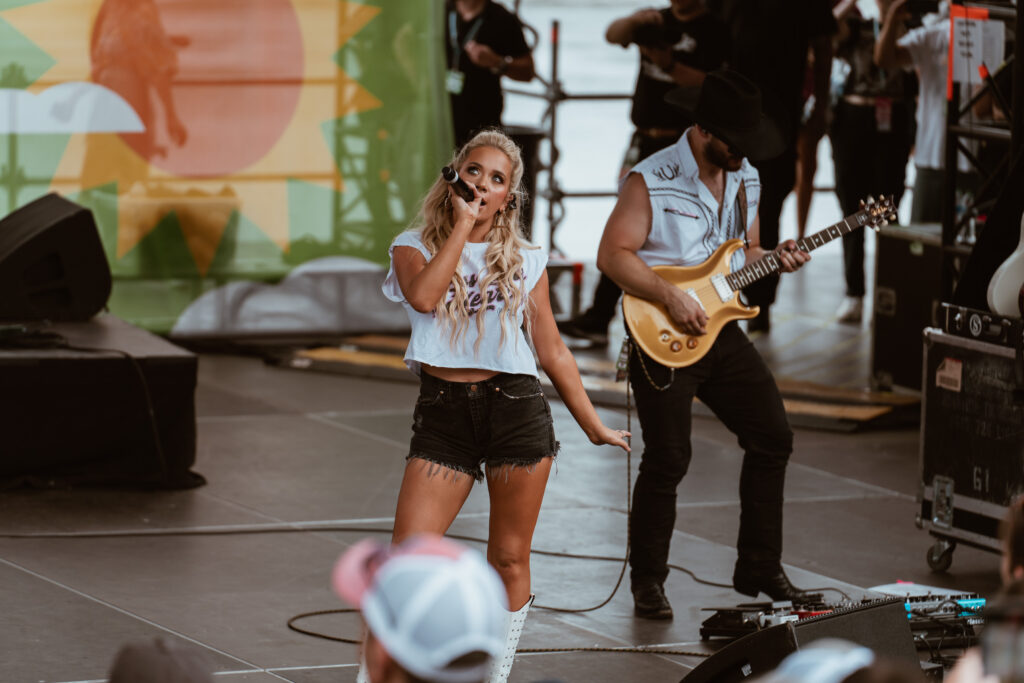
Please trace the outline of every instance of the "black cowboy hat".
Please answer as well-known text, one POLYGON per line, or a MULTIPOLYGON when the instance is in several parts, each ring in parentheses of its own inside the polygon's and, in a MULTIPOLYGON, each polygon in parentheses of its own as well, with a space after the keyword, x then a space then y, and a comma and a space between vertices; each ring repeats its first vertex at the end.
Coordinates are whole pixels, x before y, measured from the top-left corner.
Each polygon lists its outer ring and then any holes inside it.
POLYGON ((761 92, 754 83, 737 72, 726 68, 708 73, 701 87, 677 87, 666 94, 665 101, 690 115, 694 122, 728 144, 733 149, 752 161, 770 159, 782 153, 786 146, 777 126, 763 113, 761 92))

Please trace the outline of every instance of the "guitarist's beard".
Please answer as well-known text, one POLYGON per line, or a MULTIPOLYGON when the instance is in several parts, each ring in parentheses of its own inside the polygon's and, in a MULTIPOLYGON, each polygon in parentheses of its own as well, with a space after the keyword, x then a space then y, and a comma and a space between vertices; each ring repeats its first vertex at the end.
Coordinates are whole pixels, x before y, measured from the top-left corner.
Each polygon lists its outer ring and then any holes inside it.
POLYGON ((712 138, 705 147, 705 156, 713 165, 728 172, 734 172, 740 170, 742 165, 743 157, 739 155, 732 154, 727 144, 717 138, 712 138))

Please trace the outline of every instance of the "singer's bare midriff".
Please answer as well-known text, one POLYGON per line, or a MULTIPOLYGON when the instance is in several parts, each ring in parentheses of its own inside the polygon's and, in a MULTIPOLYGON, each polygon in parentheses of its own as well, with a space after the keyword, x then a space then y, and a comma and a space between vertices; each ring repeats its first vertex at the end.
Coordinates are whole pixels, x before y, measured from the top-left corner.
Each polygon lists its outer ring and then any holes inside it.
POLYGON ((421 369, 430 375, 446 381, 457 382, 477 382, 486 380, 499 374, 497 371, 485 369, 467 368, 451 368, 431 366, 426 364, 422 364, 421 369))

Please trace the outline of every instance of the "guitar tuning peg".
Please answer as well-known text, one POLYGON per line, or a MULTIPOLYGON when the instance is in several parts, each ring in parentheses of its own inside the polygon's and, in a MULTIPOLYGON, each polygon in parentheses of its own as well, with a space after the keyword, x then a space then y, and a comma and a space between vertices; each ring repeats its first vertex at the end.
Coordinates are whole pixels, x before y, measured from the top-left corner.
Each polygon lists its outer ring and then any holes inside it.
POLYGON ((897 214, 893 213, 889 213, 888 220, 895 222, 898 218, 897 214))
POLYGON ((888 225, 888 221, 884 219, 880 222, 879 228, 880 227, 884 227, 888 225))
POLYGON ((871 205, 875 204, 875 200, 870 194, 867 198, 867 202, 870 206, 871 205))

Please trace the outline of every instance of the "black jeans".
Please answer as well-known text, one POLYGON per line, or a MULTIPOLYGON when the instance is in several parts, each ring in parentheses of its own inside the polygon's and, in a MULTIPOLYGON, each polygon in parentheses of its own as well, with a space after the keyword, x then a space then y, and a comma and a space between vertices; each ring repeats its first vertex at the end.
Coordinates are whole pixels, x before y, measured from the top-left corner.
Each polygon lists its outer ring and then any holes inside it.
MULTIPOLYGON (((896 101, 891 104, 890 131, 877 130, 875 106, 857 106, 842 100, 836 107, 830 133, 835 171, 836 194, 843 214, 848 216, 859 211, 859 201, 882 195, 893 198, 894 205, 898 207, 905 189, 905 171, 913 139, 913 110, 902 102, 896 101)), ((865 230, 860 229, 843 236, 844 269, 847 296, 862 297, 866 291, 864 256, 865 230)))
POLYGON ((631 578, 634 586, 649 582, 663 583, 668 573, 667 562, 676 513, 676 490, 691 460, 691 407, 695 395, 737 436, 744 455, 739 486, 741 506, 737 570, 748 573, 770 573, 778 570, 781 561, 783 493, 787 461, 792 449, 793 437, 778 388, 766 364, 735 321, 727 324, 706 356, 693 365, 673 371, 651 359, 635 346, 630 361, 629 375, 643 432, 644 448, 634 492, 630 529, 631 541, 631 578))

